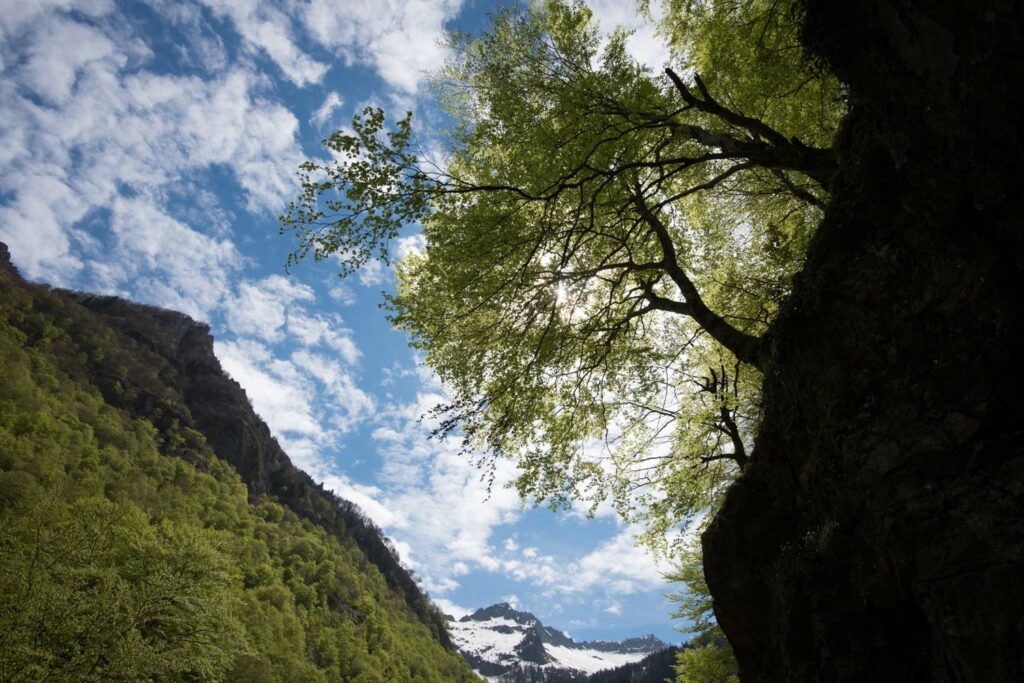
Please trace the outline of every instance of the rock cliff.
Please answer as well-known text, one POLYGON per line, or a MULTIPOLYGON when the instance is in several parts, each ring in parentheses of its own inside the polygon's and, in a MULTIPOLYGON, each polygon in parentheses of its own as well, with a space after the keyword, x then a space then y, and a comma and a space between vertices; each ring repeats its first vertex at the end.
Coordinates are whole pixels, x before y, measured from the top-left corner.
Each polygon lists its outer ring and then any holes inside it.
POLYGON ((1019 196, 1024 102, 1024 16, 1019 2, 930 2, 922 0, 867 0, 853 3, 807 0, 804 4, 804 41, 817 58, 848 84, 851 107, 837 142, 841 163, 830 204, 791 299, 770 333, 773 350, 764 385, 766 411, 749 466, 703 539, 706 571, 717 614, 740 663, 743 681, 1024 681, 1024 399, 1020 348, 1024 348, 1024 213, 1019 196))

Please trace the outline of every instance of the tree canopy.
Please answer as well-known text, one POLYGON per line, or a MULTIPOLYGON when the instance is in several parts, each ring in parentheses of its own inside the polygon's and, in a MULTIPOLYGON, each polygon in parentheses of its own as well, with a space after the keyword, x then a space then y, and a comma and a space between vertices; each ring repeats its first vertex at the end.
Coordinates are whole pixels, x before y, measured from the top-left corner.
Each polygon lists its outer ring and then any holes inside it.
POLYGON ((516 484, 522 497, 556 506, 583 499, 595 505, 611 496, 623 515, 648 521, 654 537, 697 509, 707 508, 747 461, 747 443, 758 419, 759 387, 772 321, 819 218, 837 162, 830 145, 843 104, 838 82, 804 65, 793 28, 790 1, 668 1, 661 34, 671 47, 673 66, 657 74, 630 57, 622 31, 603 36, 586 6, 552 1, 501 10, 483 35, 452 35, 453 60, 433 79, 434 90, 452 121, 440 149, 419 145, 409 113, 389 126, 381 109, 370 108, 324 142, 331 158, 302 165, 303 193, 280 220, 299 240, 290 261, 340 255, 344 276, 375 258, 391 263, 390 245, 408 225, 421 224, 427 247, 397 263, 398 291, 386 301, 392 317, 448 387, 454 400, 439 410, 441 435, 460 429, 468 447, 493 457, 513 456, 521 469, 516 484))

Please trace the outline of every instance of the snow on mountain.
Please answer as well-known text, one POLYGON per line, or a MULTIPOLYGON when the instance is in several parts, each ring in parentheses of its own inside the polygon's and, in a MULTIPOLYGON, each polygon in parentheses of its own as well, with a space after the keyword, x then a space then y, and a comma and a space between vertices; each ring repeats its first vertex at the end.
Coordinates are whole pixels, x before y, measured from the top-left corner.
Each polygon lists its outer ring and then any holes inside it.
POLYGON ((648 655, 669 646, 652 635, 629 639, 621 642, 599 641, 578 643, 561 631, 544 625, 532 614, 516 610, 507 603, 500 603, 477 611, 458 620, 450 619, 448 626, 453 642, 477 672, 489 680, 497 682, 524 681, 578 681, 593 673, 639 661, 648 655))

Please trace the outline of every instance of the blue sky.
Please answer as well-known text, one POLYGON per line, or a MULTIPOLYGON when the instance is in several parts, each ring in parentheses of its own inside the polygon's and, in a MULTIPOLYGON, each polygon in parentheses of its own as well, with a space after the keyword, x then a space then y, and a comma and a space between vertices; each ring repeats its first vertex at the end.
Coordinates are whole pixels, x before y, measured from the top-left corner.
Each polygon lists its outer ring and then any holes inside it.
MULTIPOLYGON (((478 471, 453 445, 426 440, 431 426, 419 419, 445 393, 376 306, 394 281, 390 269, 374 262, 346 281, 338 281, 335 263, 305 263, 286 276, 283 268, 291 243, 279 235, 276 217, 296 192, 295 169, 304 158, 322 155, 319 141, 370 102, 396 113, 414 110, 421 138, 430 141, 437 117, 423 75, 443 63, 446 54, 437 41, 446 29, 479 30, 496 3, 470 0, 155 0, 129 3, 112 0, 0 0, 0 239, 8 243, 19 268, 32 280, 110 294, 180 310, 211 324, 222 365, 242 386, 294 461, 339 494, 356 502, 386 531, 439 605, 455 613, 506 599, 580 638, 616 638, 652 632, 667 640, 679 640, 670 620, 663 569, 632 541, 635 531, 602 506, 597 516, 525 508, 506 484, 514 474, 510 464, 502 462, 490 497, 478 471)), ((630 44, 637 58, 659 67, 667 55, 627 2, 596 0, 591 4, 605 31, 620 25, 637 30, 630 44)), ((422 246, 412 229, 395 246, 400 253, 422 246)))

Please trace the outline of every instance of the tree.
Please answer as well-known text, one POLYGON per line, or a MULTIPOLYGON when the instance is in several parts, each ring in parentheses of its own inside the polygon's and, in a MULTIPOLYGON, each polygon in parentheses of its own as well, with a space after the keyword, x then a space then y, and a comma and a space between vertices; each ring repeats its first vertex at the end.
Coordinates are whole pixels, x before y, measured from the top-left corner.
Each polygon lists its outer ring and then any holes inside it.
POLYGON ((690 633, 692 637, 676 655, 676 683, 735 683, 739 680, 737 663, 721 629, 715 620, 713 612, 713 602, 704 575, 702 558, 697 537, 693 537, 683 548, 677 560, 677 569, 665 577, 669 580, 682 584, 684 588, 678 592, 667 596, 670 601, 680 604, 672 614, 673 618, 686 619, 690 625, 684 632, 690 633))
POLYGON ((677 2, 668 16, 686 15, 691 23, 683 35, 668 35, 684 68, 654 75, 627 55, 624 34, 614 33, 604 44, 586 7, 552 2, 502 10, 484 35, 451 37, 455 58, 434 80, 435 91, 453 120, 441 162, 418 149, 409 113, 388 129, 382 110, 369 108, 345 131, 324 140, 333 159, 302 165, 303 194, 282 219, 282 229, 295 231, 299 246, 288 262, 340 254, 344 276, 374 258, 390 262, 388 246, 408 224, 421 223, 427 249, 398 263, 399 292, 388 300, 391 316, 451 390, 454 401, 438 410, 441 436, 461 428, 467 446, 493 456, 514 455, 522 472, 516 483, 522 497, 557 506, 579 498, 595 504, 611 495, 626 516, 644 516, 659 531, 709 504, 747 463, 747 442, 758 421, 760 371, 768 350, 765 334, 785 294, 825 200, 837 160, 828 145, 841 107, 837 83, 805 72, 779 13, 786 3, 758 1, 742 3, 702 3, 699 12, 677 2), (717 45, 759 36, 735 63, 724 62, 720 51, 683 48, 693 36, 717 45), (735 71, 767 65, 760 80, 735 71))
POLYGON ((6 516, 0 531, 0 582, 2 638, 0 642, 0 676, 6 681, 53 680, 62 681, 221 680, 238 655, 247 651, 243 629, 234 615, 235 605, 230 568, 216 547, 220 540, 213 532, 166 523, 152 527, 143 512, 133 505, 118 505, 98 496, 66 504, 53 495, 44 495, 6 516))
MULTIPOLYGON (((666 415, 671 428, 685 422, 674 403, 689 374, 708 377, 707 354, 733 355, 747 378, 760 367, 765 399, 740 397, 761 410, 737 424, 741 437, 758 434, 741 472, 702 538, 705 573, 718 620, 734 649, 742 678, 757 680, 1020 680, 1024 675, 1021 507, 1024 460, 1024 396, 1019 388, 1024 342, 1024 213, 1020 201, 1024 56, 1018 2, 937 3, 920 0, 671 3, 683 19, 667 32, 718 38, 694 48, 678 39, 676 54, 723 68, 723 74, 676 72, 690 96, 633 68, 614 39, 599 61, 584 13, 569 7, 527 11, 523 21, 501 20, 483 41, 468 41, 457 63, 478 79, 455 81, 449 90, 458 126, 446 171, 417 166, 407 127, 401 153, 371 141, 383 124, 334 139, 342 164, 325 166, 285 222, 300 229, 300 254, 344 248, 351 266, 397 233, 396 209, 422 221, 429 240, 426 255, 403 266, 394 312, 457 392, 452 424, 463 418, 470 440, 517 456, 524 469, 520 491, 550 497, 579 494, 580 482, 638 461, 593 458, 579 444, 611 437, 665 464, 634 414, 666 415), (799 44, 844 82, 850 105, 830 156, 828 141, 787 125, 788 113, 813 111, 828 78, 778 92, 777 108, 737 107, 762 77, 749 59, 799 57, 776 40, 798 31, 735 31, 789 15, 799 9, 799 44), (338 190, 340 201, 318 214, 318 197, 338 190), (815 162, 832 157, 834 175, 815 162)), ((686 492, 664 491, 686 509, 686 492)))

